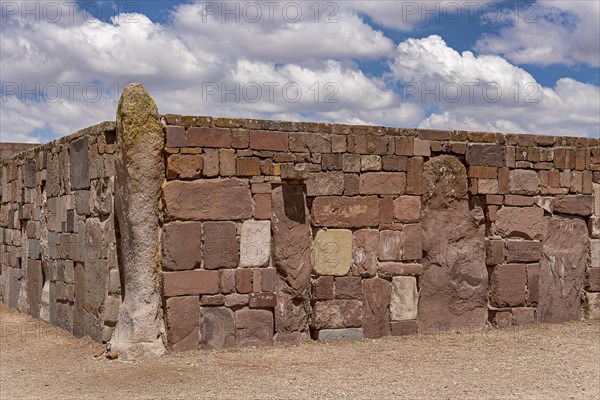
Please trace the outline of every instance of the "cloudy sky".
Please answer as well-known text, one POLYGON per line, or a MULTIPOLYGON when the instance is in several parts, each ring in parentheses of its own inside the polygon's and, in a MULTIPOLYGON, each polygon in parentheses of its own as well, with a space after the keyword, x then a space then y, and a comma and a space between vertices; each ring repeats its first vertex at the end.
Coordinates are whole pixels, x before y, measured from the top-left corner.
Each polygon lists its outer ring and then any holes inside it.
POLYGON ((126 82, 141 81, 154 97, 161 113, 337 122, 344 123, 569 135, 600 137, 600 2, 594 0, 576 1, 542 0, 512 1, 461 0, 457 1, 191 1, 15 1, 1 0, 0 41, 0 141, 45 142, 103 120, 114 120, 118 97, 126 82))

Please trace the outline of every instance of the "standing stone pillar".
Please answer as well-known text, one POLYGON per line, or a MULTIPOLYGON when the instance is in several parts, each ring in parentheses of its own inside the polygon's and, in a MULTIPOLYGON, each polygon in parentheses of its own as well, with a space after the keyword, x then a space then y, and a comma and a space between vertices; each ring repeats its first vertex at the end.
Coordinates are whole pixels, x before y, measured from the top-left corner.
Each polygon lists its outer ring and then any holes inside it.
POLYGON ((311 262, 310 257, 311 233, 310 227, 307 217, 306 201, 303 184, 285 184, 274 189, 272 193, 272 225, 273 255, 278 277, 276 286, 277 302, 275 310, 275 341, 298 341, 310 339, 309 318, 311 314, 310 291, 311 262))
POLYGON ((468 186, 466 169, 457 157, 450 156, 438 156, 425 163, 423 177, 424 189, 421 218, 423 230, 424 272, 419 281, 420 293, 418 316, 419 331, 431 333, 459 330, 463 331, 480 330, 484 328, 487 320, 487 298, 488 276, 486 267, 484 250, 485 236, 484 213, 479 205, 469 209, 468 186))
POLYGON ((124 297, 120 309, 117 327, 111 339, 112 348, 123 358, 133 358, 162 354, 166 350, 162 338, 162 324, 160 287, 161 283, 160 265, 161 261, 160 240, 159 205, 164 177, 163 144, 164 139, 158 111, 154 101, 141 84, 133 83, 125 87, 118 106, 116 126, 117 140, 116 174, 115 181, 115 206, 120 232, 121 272, 124 278, 124 297))

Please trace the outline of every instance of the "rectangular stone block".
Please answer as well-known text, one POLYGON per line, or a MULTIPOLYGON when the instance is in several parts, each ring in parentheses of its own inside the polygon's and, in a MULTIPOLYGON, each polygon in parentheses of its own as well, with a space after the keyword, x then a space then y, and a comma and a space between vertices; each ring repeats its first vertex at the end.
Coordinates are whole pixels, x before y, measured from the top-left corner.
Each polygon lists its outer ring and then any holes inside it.
POLYGON ((269 345, 273 343, 274 325, 273 313, 269 311, 256 309, 252 310, 248 309, 243 309, 235 312, 235 323, 236 327, 235 342, 237 346, 252 346, 269 345))
POLYGON ((363 338, 363 333, 362 328, 345 328, 341 329, 323 329, 316 331, 316 339, 320 341, 348 340, 359 340, 363 338))
POLYGON ((541 259, 542 251, 542 243, 538 241, 514 240, 508 240, 506 243, 506 254, 508 262, 537 262, 541 259))
POLYGON ((586 274, 587 279, 585 287, 586 291, 591 292, 600 292, 600 268, 589 268, 587 271, 587 276, 586 274))
POLYGON ((240 258, 240 248, 237 236, 237 228, 235 222, 205 222, 202 224, 203 236, 203 265, 205 269, 234 268, 238 266, 240 258))
POLYGON ((472 144, 467 147, 466 161, 469 166, 479 166, 500 167, 504 167, 504 147, 500 145, 476 144, 472 144))
POLYGON ((252 201, 247 180, 235 179, 229 179, 199 180, 187 182, 177 181, 171 181, 163 184, 163 192, 166 208, 166 217, 170 219, 207 221, 238 220, 252 218, 252 201))
POLYGON ((187 129, 187 147, 198 147, 221 148, 229 148, 231 144, 230 129, 222 128, 192 127, 187 129))
POLYGON ((365 172, 368 171, 381 171, 382 167, 382 164, 381 157, 377 155, 363 155, 365 156, 361 156, 360 160, 361 166, 361 171, 365 172))
POLYGON ((361 174, 359 186, 359 193, 365 195, 392 195, 397 194, 399 195, 404 194, 406 183, 406 174, 401 172, 369 172, 361 174))
POLYGON ((340 171, 336 172, 327 172, 311 173, 306 183, 306 190, 307 196, 315 197, 318 196, 325 196, 342 195, 344 191, 344 173, 340 171))
POLYGON ((88 155, 89 139, 88 135, 71 142, 69 147, 70 163, 69 161, 71 190, 87 189, 90 187, 89 164, 89 153, 88 155))
POLYGON ((260 165, 260 159, 255 157, 243 157, 241 158, 237 158, 237 176, 258 176, 261 174, 260 165))
POLYGON ((270 260, 271 250, 271 221, 255 221, 249 220, 242 223, 240 242, 240 255, 239 266, 244 267, 259 267, 268 266, 270 260))
POLYGON ((384 336, 389 335, 390 331, 390 314, 389 310, 391 297, 391 287, 390 283, 383 279, 377 277, 363 280, 363 291, 364 313, 362 322, 362 326, 365 337, 370 338, 378 338, 384 336))
POLYGON ((253 269, 236 269, 236 292, 243 294, 251 293, 253 290, 253 269))
POLYGON ((422 186, 423 162, 423 157, 413 157, 408 159, 408 169, 407 178, 406 193, 414 195, 421 195, 423 191, 422 186))
POLYGON ((414 155, 417 156, 427 157, 431 156, 431 141, 429 140, 422 140, 418 138, 414 138, 413 147, 414 145, 414 155))
POLYGON ((165 271, 189 270, 200 267, 202 258, 201 251, 202 243, 201 223, 195 222, 172 222, 164 225, 162 266, 165 271))
POLYGON ((330 136, 318 133, 312 133, 300 132, 298 133, 289 133, 289 149, 291 152, 312 153, 331 153, 332 149, 331 139, 330 136))
POLYGON ((390 335, 395 336, 403 336, 417 334, 418 332, 418 327, 416 319, 411 321, 394 321, 390 323, 390 335))
POLYGON ((186 147, 186 141, 185 128, 182 126, 168 126, 165 128, 166 134, 166 146, 174 148, 179 147, 186 147))
POLYGON ((600 183, 594 183, 593 185, 594 199, 594 215, 598 217, 600 217, 600 183))
POLYGON ((406 223, 410 223, 419 222, 421 215, 421 196, 400 196, 394 200, 393 204, 394 216, 394 220, 397 222, 406 223))
POLYGON ((526 302, 527 279, 526 274, 526 264, 505 264, 494 267, 490 281, 490 302, 496 307, 513 307, 524 306, 526 302))
POLYGON ((199 315, 200 327, 200 344, 202 348, 209 349, 216 349, 232 347, 235 345, 235 328, 234 315, 233 311, 228 308, 222 307, 201 307, 199 315))
POLYGON ((382 156, 382 168, 384 171, 405 172, 407 171, 408 159, 406 156, 382 156))
POLYGON ((383 136, 367 135, 356 134, 348 136, 348 150, 350 153, 363 154, 386 155, 388 152, 389 138, 383 136))
POLYGON ((265 293, 249 293, 249 307, 254 309, 255 308, 267 308, 271 309, 276 307, 277 301, 275 293, 269 293, 263 292, 265 293))
POLYGON ((413 320, 417 318, 418 302, 418 294, 416 278, 411 276, 397 276, 392 279, 391 291, 390 316, 392 321, 396 321, 413 320))
POLYGON ((334 296, 334 276, 320 276, 312 281, 314 299, 319 300, 333 300, 334 296))
POLYGON ((342 277, 336 277, 334 282, 335 286, 335 299, 361 299, 362 295, 362 285, 360 277, 350 276, 344 276, 342 277))
POLYGON ((414 137, 402 136, 404 137, 399 137, 395 138, 395 154, 403 156, 414 156, 414 137))
POLYGON ((527 282, 528 286, 527 295, 527 301, 528 305, 537 305, 539 301, 539 291, 540 271, 541 267, 540 264, 528 264, 526 268, 527 272, 527 282))
POLYGON ((360 328, 363 320, 363 303, 358 300, 350 300, 336 299, 327 301, 317 301, 314 305, 312 311, 311 327, 314 329, 328 329, 351 328, 360 328))
POLYGON ((567 214, 571 215, 588 216, 592 215, 593 211, 593 197, 588 195, 558 195, 554 202, 554 212, 557 213, 567 214))
POLYGON ((250 131, 250 148, 256 150, 265 150, 287 152, 288 150, 288 133, 284 132, 274 131, 266 131, 256 130, 254 131, 250 131))
POLYGON ((512 309, 512 325, 519 326, 534 323, 535 321, 535 308, 521 307, 512 309))
POLYGON ((486 264, 489 266, 503 264, 505 260, 505 251, 506 253, 504 241, 500 240, 486 240, 485 247, 486 245, 486 264))
POLYGON ((344 276, 349 272, 352 261, 352 231, 344 229, 332 229, 330 230, 319 230, 315 237, 312 250, 314 263, 313 266, 313 273, 320 275, 344 276))
POLYGON ((175 351, 184 351, 197 349, 200 341, 199 321, 200 309, 199 298, 196 296, 187 296, 183 297, 177 297, 166 299, 165 317, 167 332, 167 339, 169 347, 175 351), (190 316, 199 316, 195 318, 190 316))
POLYGON ((163 272, 163 293, 165 297, 170 297, 191 295, 212 294, 217 294, 219 291, 219 271, 194 270, 189 271, 163 272))
POLYGON ((320 226, 336 228, 352 228, 373 227, 379 225, 379 202, 377 196, 370 196, 368 197, 318 197, 313 201, 312 208, 312 215, 315 226, 320 226))

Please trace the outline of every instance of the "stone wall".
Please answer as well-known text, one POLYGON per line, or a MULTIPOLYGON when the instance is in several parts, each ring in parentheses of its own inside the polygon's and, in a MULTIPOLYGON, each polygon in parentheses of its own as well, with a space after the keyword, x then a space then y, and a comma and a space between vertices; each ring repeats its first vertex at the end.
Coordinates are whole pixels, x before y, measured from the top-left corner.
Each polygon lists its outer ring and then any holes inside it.
POLYGON ((172 350, 258 345, 309 340, 376 338, 388 335, 480 330, 491 324, 499 328, 536 322, 555 322, 600 317, 600 139, 409 129, 159 115, 154 102, 140 84, 127 85, 117 113, 117 123, 104 123, 0 161, 0 301, 74 333, 108 343, 123 357, 161 354, 165 345, 172 350))
POLYGON ((168 343, 172 349, 214 348, 309 339, 357 338, 459 330, 480 330, 490 323, 499 327, 539 322, 557 322, 598 316, 600 286, 600 140, 594 139, 300 123, 164 115, 166 180, 164 187, 163 290, 168 343))
POLYGON ((65 329, 78 337, 88 335, 98 341, 108 341, 115 326, 120 300, 120 282, 117 258, 117 244, 113 214, 114 160, 116 149, 114 123, 107 122, 83 130, 64 138, 26 151, 6 160, 0 160, 1 180, 0 203, 0 300, 6 304, 65 329))
POLYGON ((0 142, 0 159, 7 159, 19 153, 32 148, 38 146, 38 144, 16 143, 0 142))

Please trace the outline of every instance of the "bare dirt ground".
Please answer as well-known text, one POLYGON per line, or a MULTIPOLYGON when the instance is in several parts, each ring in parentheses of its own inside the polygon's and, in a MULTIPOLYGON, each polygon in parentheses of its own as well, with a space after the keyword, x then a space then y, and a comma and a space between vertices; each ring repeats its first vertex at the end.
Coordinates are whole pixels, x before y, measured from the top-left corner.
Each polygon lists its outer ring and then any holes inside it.
POLYGON ((351 342, 309 343, 273 347, 177 353, 154 359, 134 362, 112 361, 96 356, 103 348, 89 339, 74 339, 66 332, 0 305, 0 399, 7 399, 191 399, 486 399, 600 399, 600 321, 590 322, 586 321, 556 325, 532 325, 519 329, 497 330, 475 333, 427 335, 351 342))

